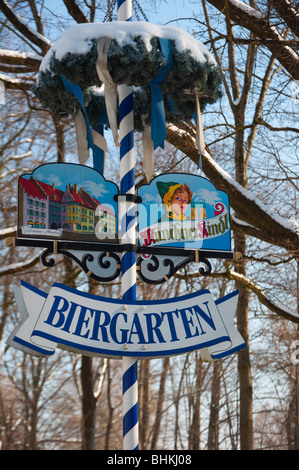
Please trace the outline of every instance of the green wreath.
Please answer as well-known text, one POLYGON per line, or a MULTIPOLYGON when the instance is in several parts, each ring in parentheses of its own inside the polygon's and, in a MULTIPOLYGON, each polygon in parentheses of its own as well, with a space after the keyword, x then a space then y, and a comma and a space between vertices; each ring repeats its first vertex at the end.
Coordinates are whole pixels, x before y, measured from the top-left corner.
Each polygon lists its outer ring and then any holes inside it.
MULTIPOLYGON (((75 25, 68 36, 63 35, 58 44, 50 49, 42 64, 34 91, 44 107, 54 115, 64 117, 76 114, 80 106, 76 98, 66 91, 61 76, 81 87, 85 105, 91 125, 96 125, 101 114, 105 109, 105 97, 99 88, 104 84, 100 81, 96 68, 98 57, 97 45, 100 38, 110 35, 111 41, 107 56, 107 64, 110 75, 116 85, 123 84, 134 87, 134 126, 136 131, 143 131, 144 123, 151 124, 151 81, 156 78, 160 67, 165 66, 165 58, 162 53, 158 35, 160 31, 171 42, 172 65, 160 86, 163 94, 166 122, 174 123, 183 120, 190 120, 196 111, 195 91, 197 90, 202 111, 207 104, 214 103, 221 95, 220 87, 221 83, 220 73, 212 57, 206 48, 190 35, 187 36, 193 48, 196 41, 204 59, 199 60, 188 46, 183 50, 176 39, 176 29, 178 37, 180 29, 173 27, 158 27, 158 34, 155 25, 141 22, 115 22, 111 23, 75 25), (126 32, 128 41, 120 41, 117 34, 111 38, 111 27, 126 32), (80 46, 85 45, 83 52, 71 43, 70 37, 76 37, 76 31, 80 46), (152 26, 152 38, 144 40, 144 27, 147 34, 152 26), (58 47, 64 43, 63 52, 58 47), (72 44, 68 51, 68 43, 72 44)), ((188 33, 184 33, 184 40, 188 33)))

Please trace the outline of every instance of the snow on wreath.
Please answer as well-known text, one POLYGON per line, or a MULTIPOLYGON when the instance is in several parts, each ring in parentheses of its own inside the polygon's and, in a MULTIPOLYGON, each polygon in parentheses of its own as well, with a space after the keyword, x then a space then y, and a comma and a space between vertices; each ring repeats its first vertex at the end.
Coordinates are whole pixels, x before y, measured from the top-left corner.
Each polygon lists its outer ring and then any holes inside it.
POLYGON ((173 26, 161 26, 140 22, 121 22, 117 21, 108 23, 78 24, 66 31, 59 40, 48 52, 41 64, 38 81, 34 91, 44 107, 60 117, 77 114, 79 104, 75 97, 66 91, 62 77, 80 86, 91 125, 97 125, 105 113, 105 98, 102 83, 118 85, 123 84, 134 87, 134 126, 137 131, 142 131, 151 119, 150 111, 151 107, 152 87, 158 84, 161 88, 164 100, 166 122, 174 122, 184 119, 191 119, 196 110, 196 93, 198 93, 201 110, 205 108, 206 104, 213 103, 221 96, 220 87, 221 81, 220 74, 214 59, 205 46, 185 31, 173 26), (166 43, 168 48, 163 47, 166 43))

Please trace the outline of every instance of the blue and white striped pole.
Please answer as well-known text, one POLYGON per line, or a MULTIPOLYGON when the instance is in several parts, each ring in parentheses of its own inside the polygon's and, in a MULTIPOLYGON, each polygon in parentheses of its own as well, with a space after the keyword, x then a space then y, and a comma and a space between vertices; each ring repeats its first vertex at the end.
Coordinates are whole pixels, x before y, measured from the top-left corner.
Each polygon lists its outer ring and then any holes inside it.
MULTIPOLYGON (((120 191, 121 195, 135 195, 135 183, 134 168, 135 164, 134 149, 134 124, 133 101, 133 88, 125 85, 119 85, 119 126, 120 148, 120 191)), ((137 369, 137 359, 129 357, 123 357, 122 363, 123 385, 123 450, 137 450, 139 441, 138 424, 138 392, 137 369)), ((120 235, 120 244, 126 243, 135 245, 136 238, 135 203, 119 198, 119 205, 120 235)), ((125 305, 125 300, 136 300, 136 255, 134 251, 123 252, 122 261, 122 276, 121 280, 122 290, 122 296, 125 305)), ((118 21, 132 21, 132 0, 118 0, 118 21)))

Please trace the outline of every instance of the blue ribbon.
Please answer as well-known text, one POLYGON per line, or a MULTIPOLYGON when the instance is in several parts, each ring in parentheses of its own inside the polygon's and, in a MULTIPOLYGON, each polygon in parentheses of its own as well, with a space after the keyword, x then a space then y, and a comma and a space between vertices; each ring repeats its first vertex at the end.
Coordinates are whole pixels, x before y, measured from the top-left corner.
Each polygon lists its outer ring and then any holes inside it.
MULTIPOLYGON (((61 76, 62 80, 64 84, 66 90, 74 96, 79 102, 81 106, 82 110, 84 114, 86 126, 88 148, 92 148, 93 158, 93 167, 103 175, 104 169, 104 151, 94 144, 93 138, 92 136, 91 129, 87 112, 84 101, 82 91, 79 85, 73 83, 68 80, 62 75, 61 76)), ((93 127, 96 131, 103 135, 103 128, 100 122, 97 126, 93 127)))
POLYGON ((160 85, 167 75, 172 66, 172 54, 171 43, 169 39, 159 38, 159 40, 163 57, 166 61, 166 65, 159 68, 159 70, 156 78, 151 81, 151 136, 154 146, 154 150, 158 147, 164 148, 164 141, 166 138, 166 132, 165 111, 162 91, 160 85))

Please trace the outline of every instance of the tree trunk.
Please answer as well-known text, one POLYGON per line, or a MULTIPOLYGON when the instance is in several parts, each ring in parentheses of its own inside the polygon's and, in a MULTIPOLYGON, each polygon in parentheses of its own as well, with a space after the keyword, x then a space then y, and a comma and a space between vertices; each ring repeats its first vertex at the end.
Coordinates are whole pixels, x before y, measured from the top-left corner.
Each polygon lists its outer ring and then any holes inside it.
POLYGON ((114 411, 111 400, 111 380, 110 365, 110 361, 108 358, 107 375, 107 397, 108 417, 108 421, 106 429, 105 440, 105 445, 104 449, 107 450, 109 449, 109 444, 113 421, 113 413, 114 411))
MULTIPOLYGON (((240 385, 240 442, 241 450, 253 450, 253 428, 252 405, 252 390, 251 367, 250 361, 249 348, 246 348, 238 353, 238 369, 240 385)), ((236 282, 236 288, 239 289, 239 296, 237 310, 237 324, 238 330, 247 344, 249 340, 248 315, 249 293, 248 289, 243 287, 241 283, 236 282)), ((245 252, 246 236, 242 234, 235 234, 235 250, 243 253, 245 252)), ((245 261, 242 260, 236 264, 236 271, 245 275, 246 273, 245 261)))
POLYGON ((93 381, 92 358, 87 356, 82 356, 81 367, 82 400, 82 450, 95 450, 95 425, 96 421, 95 417, 96 405, 96 400, 93 391, 93 381))
POLYGON ((62 122, 57 118, 53 117, 54 126, 55 126, 56 137, 57 157, 57 162, 62 163, 60 162, 65 162, 65 153, 64 132, 64 126, 62 122))
MULTIPOLYGON (((82 404, 82 450, 95 450, 95 436, 96 414, 96 398, 94 394, 94 380, 92 363, 93 365, 93 358, 88 356, 82 356, 81 367, 82 404)), ((89 293, 94 294, 96 293, 96 285, 95 281, 89 278, 89 293)))
MULTIPOLYGON (((295 371, 295 424, 295 444, 294 446, 295 450, 299 450, 299 366, 298 362, 294 365, 295 371)), ((299 261, 297 261, 297 289, 296 287, 297 293, 297 312, 299 316, 299 261)), ((297 340, 298 342, 299 335, 299 331, 297 328, 297 340)))
POLYGON ((202 364, 202 362, 198 352, 196 350, 195 354, 196 366, 196 388, 194 396, 193 411, 192 420, 191 425, 189 431, 189 450, 200 450, 200 410, 201 388, 202 364))
POLYGON ((208 450, 219 450, 219 410, 220 388, 220 375, 221 361, 215 361, 213 365, 212 390, 211 396, 210 415, 209 423, 208 444, 208 450))
POLYGON ((162 417, 162 410, 164 401, 165 389, 166 378, 169 365, 169 357, 168 357, 164 359, 163 360, 163 365, 160 382, 156 412, 155 422, 153 428, 153 433, 151 445, 151 450, 155 450, 157 445, 160 430, 160 426, 162 417))
POLYGON ((139 384, 139 410, 140 420, 139 418, 140 425, 139 429, 140 443, 140 449, 145 450, 147 446, 147 440, 149 425, 149 393, 150 363, 149 359, 140 361, 139 384))

